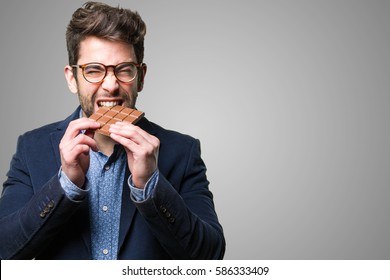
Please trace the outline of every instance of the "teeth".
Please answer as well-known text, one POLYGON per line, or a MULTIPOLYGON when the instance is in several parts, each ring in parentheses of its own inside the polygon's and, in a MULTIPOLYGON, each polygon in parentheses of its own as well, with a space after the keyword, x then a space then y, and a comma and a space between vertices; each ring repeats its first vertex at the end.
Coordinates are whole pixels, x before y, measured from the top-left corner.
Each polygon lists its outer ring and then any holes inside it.
POLYGON ((118 103, 120 102, 108 101, 101 101, 103 102, 99 102, 99 106, 109 107, 113 107, 120 104, 118 103))

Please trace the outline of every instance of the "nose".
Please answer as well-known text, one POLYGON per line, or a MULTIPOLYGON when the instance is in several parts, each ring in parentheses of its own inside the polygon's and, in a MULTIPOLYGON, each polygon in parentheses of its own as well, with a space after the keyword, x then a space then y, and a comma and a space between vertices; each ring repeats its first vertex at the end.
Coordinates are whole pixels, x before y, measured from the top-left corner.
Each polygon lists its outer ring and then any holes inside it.
POLYGON ((108 70, 107 74, 103 80, 101 85, 103 89, 110 93, 112 93, 116 91, 119 87, 119 84, 117 79, 113 71, 108 70))

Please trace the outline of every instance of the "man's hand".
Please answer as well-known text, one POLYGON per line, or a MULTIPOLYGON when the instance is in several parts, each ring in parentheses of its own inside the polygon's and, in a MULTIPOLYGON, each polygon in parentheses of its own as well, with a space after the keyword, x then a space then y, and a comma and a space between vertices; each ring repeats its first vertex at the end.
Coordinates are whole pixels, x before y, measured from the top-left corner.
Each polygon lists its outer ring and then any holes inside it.
POLYGON ((111 124, 109 131, 111 133, 110 136, 113 140, 121 144, 126 150, 129 168, 132 175, 133 182, 137 188, 143 189, 145 185, 157 168, 159 150, 160 142, 158 138, 147 133, 139 127, 127 122, 119 122, 115 124, 111 124))
POLYGON ((92 120, 85 118, 81 118, 70 122, 70 123, 61 141, 59 146, 61 158, 61 162, 62 170, 71 181, 77 186, 81 188, 85 182, 85 177, 88 170, 90 161, 89 152, 90 148, 95 151, 97 151, 97 146, 95 141, 93 138, 93 133, 89 130, 94 130, 100 127, 100 124, 92 120), (85 134, 80 133, 81 130, 86 130, 85 134))

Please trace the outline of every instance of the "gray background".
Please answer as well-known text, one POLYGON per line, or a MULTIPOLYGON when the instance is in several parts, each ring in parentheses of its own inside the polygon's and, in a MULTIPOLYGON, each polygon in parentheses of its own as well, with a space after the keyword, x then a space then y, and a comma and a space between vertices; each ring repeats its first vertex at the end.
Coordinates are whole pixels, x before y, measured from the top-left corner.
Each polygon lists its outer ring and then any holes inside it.
MULTIPOLYGON (((148 25, 145 61, 149 67, 145 88, 139 97, 138 108, 146 112, 148 118, 168 128, 200 138, 217 210, 227 238, 226 259, 388 259, 390 255, 389 190, 390 176, 389 89, 390 1, 170 1, 106 1, 138 10, 148 25)), ((14 0, 0 2, 0 14, 1 150, 0 175, 3 182, 16 146, 17 136, 30 129, 65 118, 78 105, 77 98, 68 91, 63 74, 63 68, 67 62, 64 33, 71 14, 85 1, 27 1, 14 0)))

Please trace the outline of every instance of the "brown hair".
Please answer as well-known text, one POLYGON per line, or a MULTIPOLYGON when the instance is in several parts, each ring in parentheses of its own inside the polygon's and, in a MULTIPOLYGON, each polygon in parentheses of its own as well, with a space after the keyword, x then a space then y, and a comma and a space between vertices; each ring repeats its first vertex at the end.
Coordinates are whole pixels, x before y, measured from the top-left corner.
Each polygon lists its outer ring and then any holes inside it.
POLYGON ((67 28, 66 37, 69 65, 77 64, 79 53, 80 43, 88 36, 94 36, 105 39, 127 43, 133 45, 137 60, 137 64, 143 62, 144 54, 144 37, 146 33, 146 26, 139 14, 128 9, 123 9, 118 7, 114 7, 98 2, 86 2, 83 6, 75 11, 67 28))

